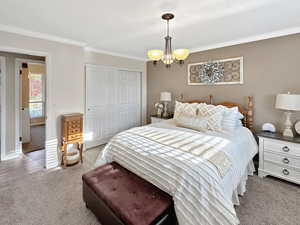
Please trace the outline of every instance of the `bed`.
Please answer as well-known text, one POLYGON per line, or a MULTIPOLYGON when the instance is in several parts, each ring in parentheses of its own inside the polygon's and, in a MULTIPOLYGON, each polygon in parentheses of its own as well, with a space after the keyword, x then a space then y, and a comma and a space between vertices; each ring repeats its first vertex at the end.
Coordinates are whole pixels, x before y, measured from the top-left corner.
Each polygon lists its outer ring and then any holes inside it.
MULTIPOLYGON (((243 126, 238 127, 234 132, 230 133, 217 132, 213 131, 201 132, 177 126, 175 121, 171 119, 163 122, 135 128, 120 133, 111 139, 105 148, 101 157, 97 160, 98 164, 115 161, 124 167, 158 187, 172 196, 176 214, 179 225, 197 225, 201 224, 218 225, 235 225, 240 223, 233 206, 239 204, 238 196, 243 195, 246 190, 246 182, 249 175, 253 175, 254 167, 252 160, 258 151, 257 144, 252 134, 253 124, 253 104, 252 97, 248 97, 248 108, 244 109, 241 105, 231 102, 222 102, 214 105, 222 105, 229 108, 236 107, 244 115, 243 126)), ((212 104, 212 95, 208 101, 199 100, 191 101, 188 103, 200 103, 204 102, 212 104)))

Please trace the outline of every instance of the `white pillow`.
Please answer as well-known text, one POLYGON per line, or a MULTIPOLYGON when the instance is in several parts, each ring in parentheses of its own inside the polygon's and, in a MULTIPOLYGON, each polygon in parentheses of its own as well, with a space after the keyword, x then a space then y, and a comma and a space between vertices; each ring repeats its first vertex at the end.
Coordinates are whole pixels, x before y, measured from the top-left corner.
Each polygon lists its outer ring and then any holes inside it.
POLYGON ((224 111, 224 109, 222 106, 218 106, 210 105, 204 103, 200 103, 197 107, 197 115, 199 118, 206 119, 208 124, 208 129, 214 131, 222 131, 222 123, 224 111))
POLYGON ((236 128, 237 127, 241 125, 242 124, 238 122, 245 117, 239 112, 238 107, 234 107, 230 108, 223 106, 222 106, 224 110, 224 114, 222 122, 222 129, 225 131, 231 132, 235 130, 236 128))
POLYGON ((183 103, 176 101, 175 106, 174 114, 174 118, 175 120, 181 117, 181 116, 188 117, 194 117, 196 116, 197 106, 199 104, 195 103, 183 103))
POLYGON ((222 122, 222 127, 224 131, 228 131, 231 132, 235 130, 236 128, 238 119, 238 115, 239 111, 238 112, 238 107, 226 108, 228 107, 223 106, 224 108, 224 116, 222 122))
POLYGON ((241 120, 239 120, 241 119, 237 120, 237 125, 235 126, 239 127, 243 126, 243 124, 241 120))
POLYGON ((199 131, 204 132, 208 130, 208 123, 207 119, 203 119, 199 117, 195 116, 191 117, 182 116, 175 120, 176 126, 187 128, 199 131))
POLYGON ((238 111, 237 118, 237 119, 241 120, 244 119, 244 115, 238 111))

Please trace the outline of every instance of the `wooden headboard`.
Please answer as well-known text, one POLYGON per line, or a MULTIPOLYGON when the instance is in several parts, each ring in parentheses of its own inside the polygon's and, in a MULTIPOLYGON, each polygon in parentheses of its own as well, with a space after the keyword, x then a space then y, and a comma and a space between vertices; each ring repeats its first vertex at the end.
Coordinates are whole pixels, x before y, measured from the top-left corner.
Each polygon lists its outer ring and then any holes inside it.
POLYGON ((228 101, 227 101, 216 103, 213 102, 213 97, 211 94, 209 97, 209 100, 196 100, 188 101, 188 103, 204 103, 216 105, 222 105, 230 108, 234 107, 238 107, 239 112, 244 115, 243 124, 246 127, 251 130, 253 130, 253 98, 252 96, 248 96, 248 102, 247 104, 248 106, 246 110, 241 104, 228 101))
POLYGON ((212 102, 213 96, 211 95, 210 94, 207 100, 202 99, 204 100, 195 100, 187 101, 187 103, 203 103, 212 104, 212 102))

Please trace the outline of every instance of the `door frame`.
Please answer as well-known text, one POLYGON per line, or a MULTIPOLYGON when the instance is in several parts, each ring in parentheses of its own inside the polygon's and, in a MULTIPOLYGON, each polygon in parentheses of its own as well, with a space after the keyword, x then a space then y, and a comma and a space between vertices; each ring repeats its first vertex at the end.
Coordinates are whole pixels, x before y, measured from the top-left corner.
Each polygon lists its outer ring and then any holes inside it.
MULTIPOLYGON (((51 137, 51 124, 55 124, 55 119, 53 115, 52 102, 51 93, 52 95, 52 56, 48 52, 44 52, 27 49, 10 47, 11 46, 0 46, 0 51, 11 53, 18 53, 45 57, 46 71, 46 104, 45 108, 46 112, 45 117, 45 123, 46 127, 45 136, 45 148, 46 152, 45 157, 45 165, 46 169, 54 168, 58 166, 58 159, 53 161, 53 153, 52 153, 54 149, 58 150, 57 142, 57 138, 51 137), (52 162, 55 161, 55 163, 52 162)), ((18 154, 14 153, 7 156, 4 151, 4 158, 0 160, 6 160, 16 158, 22 154, 18 154)), ((2 108, 6 110, 6 105, 2 108)))
MULTIPOLYGON (((21 154, 23 153, 22 148, 22 141, 20 141, 20 137, 21 137, 20 131, 22 127, 20 123, 21 116, 20 112, 21 106, 21 99, 22 81, 20 78, 20 72, 22 65, 22 63, 33 64, 42 64, 46 66, 46 62, 44 61, 28 59, 16 58, 15 61, 15 147, 17 154, 21 154)), ((46 103, 44 106, 44 113, 46 119, 46 112, 47 96, 44 96, 45 101, 46 103)), ((44 81, 43 88, 46 88, 45 83, 47 86, 46 79, 44 77, 44 81)), ((45 122, 45 130, 47 126, 45 122)), ((44 91, 45 95, 46 95, 46 90, 44 91)), ((46 148, 46 144, 45 142, 45 146, 46 148)))
POLYGON ((1 75, 0 79, 1 86, 0 84, 1 92, 1 101, 0 99, 1 105, 1 145, 0 152, 1 152, 0 156, 0 160, 6 159, 5 158, 6 140, 6 131, 5 133, 6 127, 6 85, 6 59, 4 56, 0 56, 0 64, 1 69, 0 73, 1 75))

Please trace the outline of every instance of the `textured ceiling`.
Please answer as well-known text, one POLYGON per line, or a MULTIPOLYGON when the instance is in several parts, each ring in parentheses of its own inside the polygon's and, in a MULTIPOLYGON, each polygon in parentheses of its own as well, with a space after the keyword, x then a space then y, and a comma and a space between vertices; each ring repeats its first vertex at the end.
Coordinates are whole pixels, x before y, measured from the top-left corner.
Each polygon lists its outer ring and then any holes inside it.
POLYGON ((0 24, 13 27, 55 36, 80 42, 86 43, 88 47, 115 53, 142 58, 146 58, 147 49, 158 48, 163 48, 164 44, 163 39, 165 32, 166 25, 161 19, 161 14, 165 12, 173 12, 176 18, 170 22, 171 37, 173 35, 173 44, 175 48, 205 49, 213 47, 249 41, 253 39, 261 39, 269 35, 276 36, 287 33, 295 33, 300 27, 300 0, 185 0, 112 0, 108 1, 98 0, 25 0, 1 0, 0 15, 0 24))

